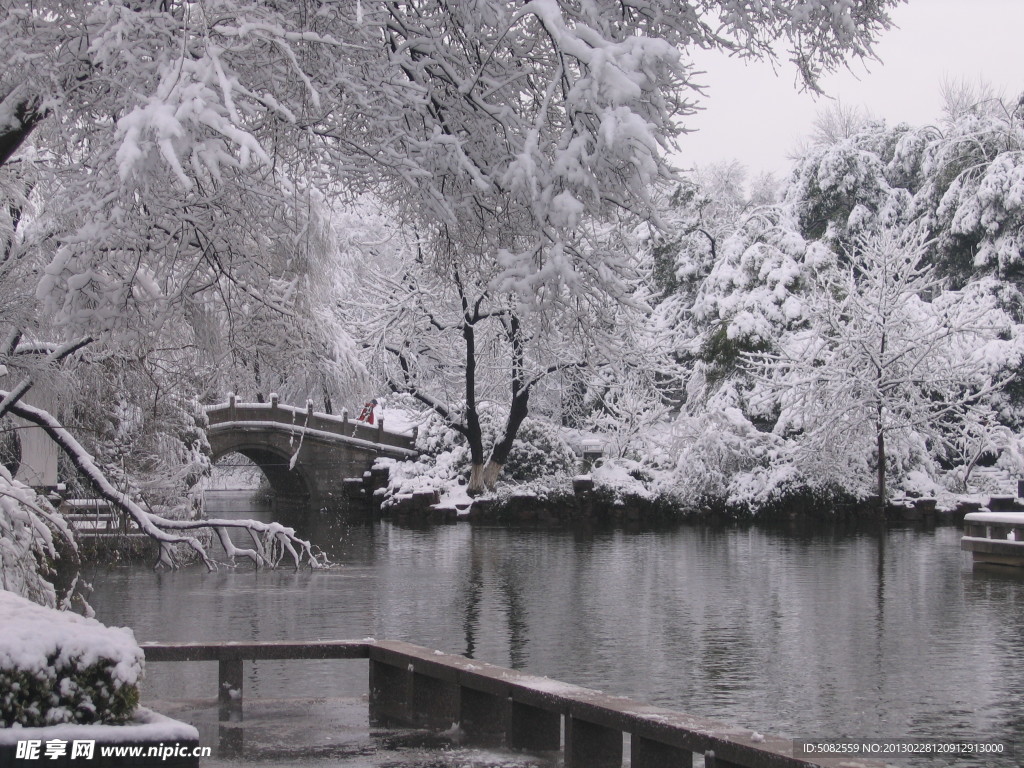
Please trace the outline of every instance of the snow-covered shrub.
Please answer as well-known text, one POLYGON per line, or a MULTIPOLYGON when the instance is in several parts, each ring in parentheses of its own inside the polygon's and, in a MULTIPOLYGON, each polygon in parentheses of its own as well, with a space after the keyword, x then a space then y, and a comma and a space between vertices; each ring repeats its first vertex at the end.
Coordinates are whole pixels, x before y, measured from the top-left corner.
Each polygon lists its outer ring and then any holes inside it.
POLYGON ((54 511, 47 501, 27 486, 12 479, 6 468, 0 465, 0 588, 51 608, 68 599, 68 595, 58 595, 51 580, 55 573, 53 566, 60 550, 72 555, 74 548, 73 539, 62 519, 54 511), (66 546, 58 547, 59 542, 66 546))
MULTIPOLYGON (((419 425, 416 446, 421 455, 416 461, 401 461, 383 458, 377 460, 374 466, 389 468, 389 481, 381 506, 386 508, 399 499, 417 493, 437 491, 443 499, 460 495, 471 471, 471 457, 466 441, 434 414, 425 414, 419 425)), ((558 477, 557 486, 565 487, 567 476, 575 471, 578 461, 575 453, 554 425, 528 417, 521 426, 500 480, 509 480, 518 483, 558 477)), ((481 421, 486 446, 493 445, 503 425, 503 417, 493 411, 483 411, 481 421)))
MULTIPOLYGON (((773 435, 761 432, 736 408, 728 407, 693 416, 681 415, 673 427, 674 453, 676 457, 674 478, 680 493, 698 502, 704 500, 726 501, 730 494, 730 487, 737 475, 748 472, 767 465, 781 441, 773 435)), ((752 490, 747 488, 745 495, 750 495, 752 490)))
POLYGON ((384 457, 376 459, 374 468, 387 468, 390 473, 383 506, 387 507, 391 499, 416 493, 437 491, 441 492, 445 489, 459 484, 459 478, 464 475, 468 462, 468 452, 463 446, 450 451, 443 452, 436 456, 425 455, 414 461, 410 460, 402 461, 384 457))
POLYGON ((606 491, 617 501, 630 497, 653 499, 664 482, 659 482, 664 473, 633 460, 612 458, 604 460, 590 473, 596 489, 606 491))
POLYGON ((428 456, 438 456, 443 453, 450 452, 465 445, 465 440, 442 420, 440 416, 431 410, 422 414, 421 420, 418 421, 418 429, 415 446, 417 451, 428 456))
POLYGON ((537 419, 527 418, 521 425, 505 466, 504 475, 507 479, 521 481, 573 472, 578 462, 576 455, 555 426, 537 419))
POLYGON ((817 489, 810 486, 805 475, 793 463, 773 462, 765 466, 756 466, 750 469, 736 473, 731 479, 721 500, 729 506, 751 512, 758 512, 769 505, 783 502, 787 499, 809 494, 814 494, 817 489))
POLYGON ((107 627, 93 619, 40 606, 8 591, 0 590, 0 698, 0 726, 40 727, 64 723, 120 723, 131 717, 138 703, 138 684, 143 672, 144 657, 130 629, 107 627))
MULTIPOLYGON (((575 470, 578 460, 574 452, 557 427, 543 420, 527 417, 521 425, 503 471, 503 478, 520 482, 541 477, 569 473, 575 470)), ((469 474, 471 460, 465 439, 449 427, 435 414, 427 412, 419 423, 416 448, 420 453, 435 459, 438 470, 430 473, 441 477, 454 477, 460 473, 469 474)), ((505 413, 496 409, 481 409, 480 418, 485 448, 489 449, 499 438, 504 427, 505 413)), ((421 476, 429 472, 425 467, 409 467, 408 475, 421 476)))
POLYGON ((938 495, 942 489, 940 485, 936 483, 934 479, 925 472, 919 470, 909 471, 903 481, 903 491, 909 495, 933 497, 938 495))

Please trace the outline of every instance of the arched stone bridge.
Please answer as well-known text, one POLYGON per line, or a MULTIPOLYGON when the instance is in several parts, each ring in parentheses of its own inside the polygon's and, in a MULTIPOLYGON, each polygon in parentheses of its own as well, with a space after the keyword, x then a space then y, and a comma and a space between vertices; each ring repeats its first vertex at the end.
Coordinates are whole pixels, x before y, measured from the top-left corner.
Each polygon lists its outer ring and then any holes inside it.
POLYGON ((317 507, 338 503, 343 497, 344 479, 362 476, 377 457, 411 458, 417 455, 414 449, 415 437, 386 431, 382 420, 374 426, 349 419, 346 411, 339 417, 313 411, 311 402, 306 409, 282 405, 274 395, 269 403, 238 403, 232 394, 227 402, 206 408, 208 425, 207 434, 214 462, 229 453, 238 453, 248 458, 260 467, 278 499, 292 503, 309 503, 317 507))

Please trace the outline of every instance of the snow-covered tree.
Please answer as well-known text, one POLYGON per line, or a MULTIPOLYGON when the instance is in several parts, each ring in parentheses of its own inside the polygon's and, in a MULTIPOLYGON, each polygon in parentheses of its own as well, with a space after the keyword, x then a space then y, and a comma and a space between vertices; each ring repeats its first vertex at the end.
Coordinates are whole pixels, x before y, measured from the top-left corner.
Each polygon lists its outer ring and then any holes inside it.
MULTIPOLYGON (((318 364, 310 388, 354 369, 328 301, 308 300, 320 283, 321 214, 333 202, 370 189, 421 235, 426 262, 440 275, 462 275, 471 319, 484 292, 514 362, 512 412, 533 387, 521 341, 544 327, 543 312, 562 303, 591 300, 584 286, 628 279, 617 253, 598 248, 584 222, 604 220, 614 208, 645 218, 651 214, 650 184, 670 175, 663 155, 697 95, 685 50, 713 46, 746 56, 774 57, 782 40, 807 85, 849 55, 868 55, 896 0, 741 3, 729 0, 700 5, 660 0, 637 6, 605 0, 583 4, 561 0, 447 2, 211 0, 207 2, 20 0, 5 5, 0 20, 0 44, 8 65, 0 75, 1 292, 19 298, 2 309, 10 356, 23 338, 59 348, 89 337, 88 351, 127 376, 151 376, 157 391, 180 386, 179 370, 196 372, 182 404, 203 400, 211 381, 247 382, 256 391, 312 358, 318 364), (543 309, 535 318, 521 311, 530 306, 543 309)), ((114 489, 60 417, 23 403, 26 386, 11 371, 2 407, 42 426, 101 490, 162 541, 195 539, 114 489)), ((137 402, 120 409, 132 419, 149 412, 137 402)))
POLYGON ((77 590, 77 583, 71 573, 77 565, 77 551, 73 536, 63 519, 50 505, 46 499, 39 496, 22 483, 15 481, 4 467, 0 466, 0 588, 49 607, 68 607, 77 590), (57 566, 63 567, 72 581, 57 588, 55 575, 57 566), (57 562, 61 558, 74 563, 57 562))
MULTIPOLYGON (((840 112, 820 121, 815 139, 804 147, 778 199, 744 209, 730 204, 735 195, 714 195, 715 205, 696 206, 715 182, 696 178, 679 213, 670 212, 692 238, 677 238, 685 247, 652 254, 664 294, 655 311, 656 321, 675 329, 675 349, 692 366, 685 383, 687 404, 676 431, 702 439, 717 415, 730 408, 737 434, 749 434, 748 426, 777 432, 772 443, 754 457, 739 441, 719 441, 709 454, 723 454, 722 466, 735 469, 716 474, 705 462, 685 461, 678 474, 688 488, 705 487, 734 501, 757 501, 780 487, 813 486, 819 479, 860 495, 878 490, 879 440, 868 419, 859 419, 865 432, 849 443, 813 444, 809 428, 785 421, 801 410, 784 411, 785 384, 771 385, 763 367, 756 376, 746 362, 761 355, 800 359, 810 367, 818 351, 832 359, 842 336, 855 336, 853 327, 830 330, 823 305, 864 292, 887 262, 862 264, 864 245, 903 242, 914 230, 926 233, 917 248, 917 268, 928 280, 917 284, 904 309, 919 308, 917 317, 892 317, 894 323, 919 330, 921 318, 960 318, 962 330, 986 326, 984 344, 950 368, 962 375, 962 404, 948 391, 942 395, 954 404, 944 418, 914 419, 894 415, 882 435, 889 482, 907 479, 908 471, 941 467, 950 483, 960 483, 974 464, 998 454, 1010 462, 1019 452, 1013 432, 1021 425, 1020 340, 1024 306, 1018 277, 1019 193, 1014 167, 1020 147, 1020 112, 1016 103, 962 88, 951 97, 945 118, 931 127, 890 126, 862 115, 840 112)), ((824 388, 800 390, 808 401, 818 399, 822 421, 829 417, 833 394, 824 388)), ((940 356, 948 364, 957 347, 951 342, 940 356)))
POLYGON ((931 461, 950 451, 968 428, 999 427, 991 396, 1004 383, 999 377, 999 362, 1006 359, 1012 342, 1000 338, 1013 324, 983 289, 944 291, 943 281, 923 262, 924 248, 920 240, 907 242, 889 234, 862 240, 846 256, 846 263, 820 275, 806 303, 806 326, 779 338, 775 351, 747 356, 778 402, 780 412, 773 432, 793 439, 798 449, 793 457, 805 475, 838 480, 863 478, 867 467, 874 466, 874 491, 882 504, 886 499, 888 469, 893 460, 903 463, 901 475, 916 465, 928 468, 931 461))
MULTIPOLYGON (((463 261, 454 253, 445 271, 426 260, 419 241, 393 236, 386 242, 362 246, 381 267, 368 270, 346 305, 376 363, 375 371, 389 389, 409 394, 442 417, 450 427, 467 441, 472 468, 469 486, 471 494, 493 487, 510 455, 519 429, 540 396, 540 411, 557 422, 562 419, 561 399, 549 396, 577 381, 595 380, 612 365, 620 372, 631 370, 633 379, 653 379, 661 352, 653 342, 643 346, 640 340, 646 306, 638 271, 628 282, 623 278, 601 280, 597 273, 579 275, 575 293, 563 287, 557 296, 551 291, 542 307, 520 304, 516 295, 493 288, 501 266, 481 259, 463 261), (493 420, 495 412, 502 413, 500 430, 485 430, 484 415, 493 420)), ((620 260, 619 275, 627 274, 632 257, 620 246, 614 255, 610 240, 603 258, 620 260)), ((613 240, 619 236, 615 229, 605 229, 613 240)))
POLYGON ((992 272, 1002 278, 1019 284, 1024 274, 1024 239, 1024 163, 1021 158, 1024 147, 1024 105, 998 98, 981 96, 972 102, 963 93, 958 100, 951 103, 945 119, 911 155, 920 168, 921 187, 915 196, 915 211, 923 220, 935 241, 935 258, 946 273, 960 282, 979 272, 992 272))

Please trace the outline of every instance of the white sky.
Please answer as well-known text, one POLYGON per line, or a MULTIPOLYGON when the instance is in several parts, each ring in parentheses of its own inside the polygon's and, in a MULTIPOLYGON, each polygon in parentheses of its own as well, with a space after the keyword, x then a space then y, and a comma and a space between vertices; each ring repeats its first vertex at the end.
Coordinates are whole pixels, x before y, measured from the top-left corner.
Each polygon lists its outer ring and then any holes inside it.
MULTIPOLYGON (((828 96, 837 98, 844 106, 864 108, 893 125, 901 121, 919 125, 937 122, 941 115, 941 85, 944 80, 984 81, 1011 99, 1024 92, 1024 50, 1020 41, 1024 30, 1024 0, 911 0, 891 13, 897 26, 883 35, 875 50, 881 62, 857 63, 824 79, 822 85, 828 96)), ((722 54, 701 54, 695 61, 707 73, 700 78, 708 87, 703 112, 689 119, 686 125, 699 131, 680 138, 676 162, 684 167, 737 159, 747 167, 752 177, 765 170, 784 177, 790 170, 787 157, 811 131, 814 118, 828 103, 827 99, 797 92, 794 66, 781 62, 776 75, 768 65, 746 65, 722 54)))

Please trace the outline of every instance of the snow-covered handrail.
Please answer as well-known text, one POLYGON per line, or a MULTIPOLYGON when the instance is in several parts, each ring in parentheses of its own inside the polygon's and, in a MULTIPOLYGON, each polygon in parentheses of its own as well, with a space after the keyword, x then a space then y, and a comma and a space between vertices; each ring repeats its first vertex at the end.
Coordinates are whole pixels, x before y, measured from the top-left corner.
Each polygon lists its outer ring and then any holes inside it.
POLYGON ((280 429, 300 435, 308 435, 331 441, 336 441, 359 448, 375 450, 383 454, 391 454, 406 458, 415 458, 419 453, 414 449, 390 445, 373 440, 348 436, 337 432, 315 429, 298 424, 283 423, 279 421, 241 420, 220 422, 215 425, 211 425, 211 429, 251 428, 280 429))
POLYGON ((362 447, 375 448, 386 446, 403 455, 415 455, 415 429, 412 435, 386 430, 383 418, 372 426, 349 418, 347 409, 339 416, 314 411, 310 402, 305 409, 280 403, 274 394, 268 403, 238 402, 234 395, 230 395, 225 403, 209 406, 205 409, 210 428, 220 428, 229 424, 239 426, 247 423, 251 426, 272 424, 291 428, 322 437, 342 438, 348 442, 354 442, 362 447))
POLYGON ((964 518, 964 534, 961 540, 961 550, 972 552, 973 562, 1015 566, 1024 566, 1024 512, 1002 511, 980 511, 966 514, 964 518))

